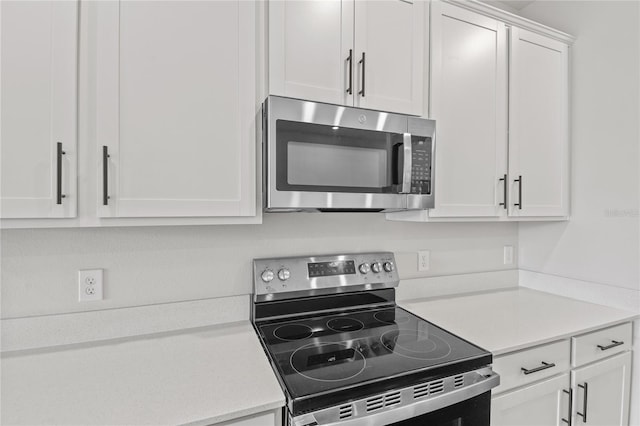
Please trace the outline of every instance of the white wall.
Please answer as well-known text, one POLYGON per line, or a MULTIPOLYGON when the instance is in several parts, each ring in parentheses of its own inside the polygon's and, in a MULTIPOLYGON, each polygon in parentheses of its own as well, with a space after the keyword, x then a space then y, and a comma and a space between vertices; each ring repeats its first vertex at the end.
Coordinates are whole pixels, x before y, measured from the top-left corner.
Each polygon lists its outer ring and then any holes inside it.
MULTIPOLYGON (((521 15, 572 34, 578 38, 572 49, 571 94, 572 168, 572 220, 565 223, 522 223, 519 228, 519 265, 522 270, 537 273, 522 272, 521 277, 523 284, 589 301, 623 308, 640 310, 640 157, 639 105, 640 83, 640 1, 538 1, 520 11, 521 15)), ((632 416, 632 424, 640 425, 640 344, 640 322, 636 322, 632 416)))
POLYGON ((252 292, 251 261, 254 257, 284 256, 339 252, 386 250, 395 251, 401 278, 448 275, 516 268, 516 265, 503 265, 503 245, 517 246, 517 225, 505 223, 469 224, 435 224, 388 222, 382 214, 275 214, 265 215, 263 225, 228 226, 202 226, 7 230, 2 231, 1 254, 2 282, 2 318, 9 318, 83 311, 248 294, 252 292), (105 301, 77 303, 77 270, 105 267, 105 301), (417 249, 432 249, 430 272, 417 273, 417 249))

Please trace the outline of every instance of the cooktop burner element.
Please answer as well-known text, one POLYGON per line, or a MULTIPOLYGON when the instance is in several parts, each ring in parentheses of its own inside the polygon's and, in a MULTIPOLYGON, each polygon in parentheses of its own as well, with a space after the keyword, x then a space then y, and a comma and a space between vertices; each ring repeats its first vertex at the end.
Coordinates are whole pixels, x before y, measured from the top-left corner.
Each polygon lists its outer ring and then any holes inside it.
POLYGON ((349 346, 349 344, 340 342, 334 343, 329 343, 322 342, 318 343, 310 343, 299 348, 293 352, 290 359, 291 365, 296 372, 305 377, 314 380, 328 382, 334 382, 343 381, 355 377, 363 371, 366 365, 365 358, 360 352, 349 346))
POLYGON ((289 341, 293 341, 298 340, 305 339, 313 335, 313 331, 308 325, 300 324, 285 324, 275 329, 273 333, 276 337, 282 340, 289 341))
POLYGON ((398 314, 395 309, 384 310, 376 313, 374 316, 378 321, 389 324, 395 324, 393 323, 400 324, 409 321, 409 317, 405 315, 398 314))
POLYGON ((332 330, 338 332, 343 332, 356 331, 364 328, 364 324, 360 321, 356 319, 347 317, 338 318, 330 319, 327 323, 327 327, 332 330))
POLYGON ((451 346, 444 340, 435 335, 429 336, 426 332, 413 330, 406 330, 402 329, 400 330, 388 331, 381 336, 381 341, 384 346, 391 351, 403 356, 411 358, 427 360, 436 360, 444 358, 451 354, 451 346))

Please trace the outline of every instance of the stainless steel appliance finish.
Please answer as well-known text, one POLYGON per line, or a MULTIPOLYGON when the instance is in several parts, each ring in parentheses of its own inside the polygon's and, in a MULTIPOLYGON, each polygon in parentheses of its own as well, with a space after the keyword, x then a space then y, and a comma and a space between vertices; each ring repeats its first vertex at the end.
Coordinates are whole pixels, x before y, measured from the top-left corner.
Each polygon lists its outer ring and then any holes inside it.
POLYGON ((490 390, 499 385, 499 376, 490 369, 492 358, 490 353, 395 305, 395 289, 399 281, 394 255, 389 252, 366 253, 260 259, 254 259, 254 292, 252 318, 254 325, 286 396, 286 405, 283 416, 285 426, 337 426, 428 425, 490 426, 490 390))
POLYGON ((293 421, 293 426, 304 426, 313 425, 324 426, 339 425, 360 426, 387 425, 432 412, 456 404, 487 392, 499 385, 499 376, 489 368, 484 368, 473 371, 408 387, 372 397, 361 399, 300 416, 293 421), (430 389, 435 390, 430 395, 430 389))
POLYGON ((271 96, 266 99, 263 108, 264 186, 265 211, 395 211, 411 209, 426 209, 434 206, 435 121, 398 114, 271 96))
POLYGON ((254 301, 280 300, 320 295, 395 287, 399 281, 393 253, 389 252, 363 253, 347 255, 299 257, 264 259, 258 259, 254 261, 254 274, 255 279, 254 301), (327 271, 334 269, 340 264, 347 265, 353 265, 353 271, 349 268, 346 274, 328 275, 319 270, 315 276, 309 276, 309 264, 321 264, 325 262, 336 266, 328 266, 327 271))

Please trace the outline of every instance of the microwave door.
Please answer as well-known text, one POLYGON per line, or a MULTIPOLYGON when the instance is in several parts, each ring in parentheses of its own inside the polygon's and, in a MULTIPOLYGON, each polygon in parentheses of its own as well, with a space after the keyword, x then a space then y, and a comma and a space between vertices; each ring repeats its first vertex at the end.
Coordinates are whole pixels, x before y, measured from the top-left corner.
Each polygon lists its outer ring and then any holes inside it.
MULTIPOLYGON (((401 210, 406 207, 406 196, 402 195, 402 186, 395 174, 399 155, 410 160, 410 154, 405 151, 402 133, 377 131, 284 120, 276 120, 275 171, 272 176, 276 191, 271 191, 271 208, 298 208, 302 210, 331 211, 378 211, 401 210)), ((401 179, 410 172, 410 164, 405 164, 402 169, 401 179)))

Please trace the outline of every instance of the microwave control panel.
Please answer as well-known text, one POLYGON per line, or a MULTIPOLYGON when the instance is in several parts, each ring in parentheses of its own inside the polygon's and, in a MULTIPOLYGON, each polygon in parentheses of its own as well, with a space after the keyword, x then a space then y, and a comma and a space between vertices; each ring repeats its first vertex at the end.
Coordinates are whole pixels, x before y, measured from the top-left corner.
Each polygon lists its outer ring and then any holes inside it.
POLYGON ((412 162, 411 185, 410 194, 431 194, 432 148, 432 141, 430 137, 426 137, 412 136, 412 162))

